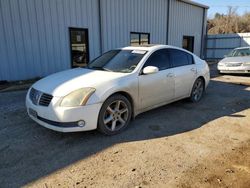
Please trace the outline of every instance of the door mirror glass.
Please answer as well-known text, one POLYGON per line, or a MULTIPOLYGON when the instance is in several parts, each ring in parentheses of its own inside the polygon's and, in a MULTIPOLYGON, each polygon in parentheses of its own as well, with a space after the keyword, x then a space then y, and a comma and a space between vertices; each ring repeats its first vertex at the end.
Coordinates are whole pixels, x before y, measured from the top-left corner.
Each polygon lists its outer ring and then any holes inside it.
POLYGON ((153 74, 159 72, 159 69, 157 67, 153 66, 148 66, 143 69, 143 74, 148 75, 149 74, 153 74))

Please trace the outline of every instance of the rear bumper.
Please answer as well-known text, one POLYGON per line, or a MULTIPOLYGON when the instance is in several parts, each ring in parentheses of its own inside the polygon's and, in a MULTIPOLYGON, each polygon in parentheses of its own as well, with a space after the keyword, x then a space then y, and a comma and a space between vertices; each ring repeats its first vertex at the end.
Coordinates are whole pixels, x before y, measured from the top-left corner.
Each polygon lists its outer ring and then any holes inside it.
POLYGON ((210 73, 209 71, 206 75, 205 73, 205 88, 207 88, 210 81, 210 73))

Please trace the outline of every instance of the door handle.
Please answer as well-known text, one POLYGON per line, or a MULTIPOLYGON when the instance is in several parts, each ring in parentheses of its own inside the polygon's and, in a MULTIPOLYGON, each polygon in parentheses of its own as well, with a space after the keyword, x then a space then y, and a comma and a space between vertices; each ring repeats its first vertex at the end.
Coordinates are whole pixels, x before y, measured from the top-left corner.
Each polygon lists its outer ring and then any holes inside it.
POLYGON ((196 72, 196 68, 191 68, 190 70, 194 72, 196 72))
POLYGON ((169 73, 168 75, 167 73, 167 77, 171 77, 170 78, 174 76, 174 74, 173 73, 169 73))

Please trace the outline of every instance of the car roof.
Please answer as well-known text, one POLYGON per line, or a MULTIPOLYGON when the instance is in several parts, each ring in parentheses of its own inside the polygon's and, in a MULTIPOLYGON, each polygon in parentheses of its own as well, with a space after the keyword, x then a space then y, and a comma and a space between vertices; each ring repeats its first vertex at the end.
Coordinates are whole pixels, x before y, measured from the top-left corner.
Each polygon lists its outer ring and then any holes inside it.
POLYGON ((169 45, 155 44, 148 44, 146 45, 130 46, 122 48, 119 49, 126 50, 140 50, 149 51, 153 51, 164 48, 170 48, 179 49, 185 51, 187 51, 181 48, 169 45))
POLYGON ((246 47, 240 47, 234 49, 250 49, 250 46, 246 47))

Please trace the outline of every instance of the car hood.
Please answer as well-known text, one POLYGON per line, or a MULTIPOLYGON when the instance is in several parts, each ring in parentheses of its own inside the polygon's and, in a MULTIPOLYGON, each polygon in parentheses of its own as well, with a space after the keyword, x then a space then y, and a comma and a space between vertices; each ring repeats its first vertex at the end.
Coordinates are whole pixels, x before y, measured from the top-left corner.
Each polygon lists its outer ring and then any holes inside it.
POLYGON ((45 93, 60 97, 64 96, 75 90, 86 87, 95 87, 93 88, 99 87, 97 86, 106 82, 113 81, 118 78, 122 77, 126 75, 125 73, 119 73, 104 71, 86 69, 80 68, 75 68, 77 69, 73 69, 53 74, 38 81, 32 86, 34 88, 45 93))
POLYGON ((242 57, 227 57, 220 61, 220 63, 241 63, 250 62, 250 56, 244 56, 242 57))

